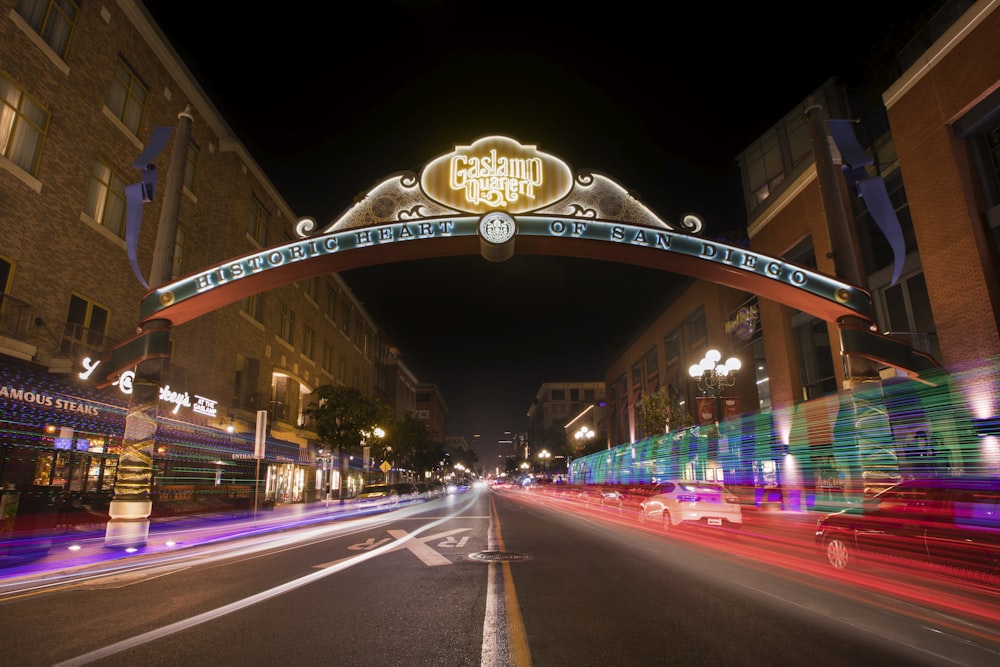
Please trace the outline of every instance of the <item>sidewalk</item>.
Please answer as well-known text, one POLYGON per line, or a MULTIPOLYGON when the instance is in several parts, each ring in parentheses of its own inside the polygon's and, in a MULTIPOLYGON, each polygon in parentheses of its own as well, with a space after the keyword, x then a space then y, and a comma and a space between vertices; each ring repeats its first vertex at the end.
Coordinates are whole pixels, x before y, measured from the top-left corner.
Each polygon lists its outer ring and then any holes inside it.
POLYGON ((172 552, 199 545, 264 533, 277 532, 290 527, 324 522, 355 510, 350 501, 331 500, 302 503, 281 504, 266 510, 259 509, 255 514, 247 511, 192 515, 150 519, 147 539, 144 546, 131 549, 105 545, 106 526, 89 525, 84 529, 56 529, 0 542, 0 590, 9 582, 65 572, 80 567, 91 567, 96 564, 172 552))

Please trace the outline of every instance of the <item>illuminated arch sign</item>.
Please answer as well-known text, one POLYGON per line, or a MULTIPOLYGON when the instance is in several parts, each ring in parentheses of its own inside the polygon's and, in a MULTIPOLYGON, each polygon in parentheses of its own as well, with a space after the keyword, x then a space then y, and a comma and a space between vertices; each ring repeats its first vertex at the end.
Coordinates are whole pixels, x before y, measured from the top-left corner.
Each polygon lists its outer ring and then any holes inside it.
MULTIPOLYGON (((672 231, 619 223, 554 216, 511 216, 516 223, 518 250, 528 254, 550 254, 629 263, 679 273, 762 294, 831 322, 848 315, 872 320, 870 296, 863 290, 824 275, 751 250, 672 231)), ((165 319, 176 325, 214 309, 279 285, 323 274, 389 262, 476 253, 479 249, 480 217, 458 216, 440 219, 397 223, 328 233, 245 255, 163 286, 147 295, 141 306, 142 321, 165 319)))
MULTIPOLYGON (((677 226, 663 221, 612 179, 595 172, 573 172, 561 160, 504 136, 489 136, 433 159, 420 174, 406 170, 384 179, 328 226, 319 230, 314 220, 305 217, 296 225, 297 240, 236 257, 152 290, 141 303, 141 320, 147 329, 157 322, 178 325, 215 309, 278 286, 332 272, 401 261, 478 253, 493 261, 503 261, 516 251, 524 254, 557 255, 634 264, 685 275, 761 295, 833 323, 849 316, 873 323, 871 296, 860 288, 775 257, 698 236, 703 224, 696 216, 685 215, 677 226)), ((121 353, 116 362, 95 375, 97 384, 108 384, 123 370, 121 353)), ((158 353, 138 340, 128 343, 148 357, 158 353)))
POLYGON ((512 214, 541 209, 563 198, 570 193, 573 185, 572 172, 566 164, 553 156, 537 151, 536 146, 523 146, 508 137, 492 136, 478 140, 469 146, 458 146, 453 152, 434 159, 423 170, 420 181, 422 190, 430 198, 458 211, 482 214, 497 210, 512 214))

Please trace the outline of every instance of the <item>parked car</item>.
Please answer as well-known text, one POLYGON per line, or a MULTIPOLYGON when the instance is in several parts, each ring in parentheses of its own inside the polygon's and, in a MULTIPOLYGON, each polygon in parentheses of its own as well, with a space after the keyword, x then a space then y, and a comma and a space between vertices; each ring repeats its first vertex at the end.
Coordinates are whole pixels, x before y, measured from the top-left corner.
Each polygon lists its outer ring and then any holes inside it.
POLYGON ((731 492, 722 483, 707 481, 677 480, 661 480, 654 485, 640 502, 640 521, 660 521, 665 530, 686 523, 698 523, 713 526, 742 527, 742 509, 737 496, 731 492))
POLYGON ((621 509, 624 503, 624 495, 622 491, 613 487, 591 486, 587 486, 579 491, 578 496, 587 506, 594 506, 609 507, 617 509, 621 509))
POLYGON ((393 508, 399 503, 399 495, 397 490, 386 484, 372 484, 364 486, 354 499, 354 505, 358 507, 376 507, 393 508))
POLYGON ((411 502, 419 500, 425 500, 426 498, 415 484, 407 482, 403 482, 390 485, 397 493, 400 502, 411 502))
POLYGON ((978 570, 1000 575, 1000 478, 927 478, 900 482, 863 501, 861 507, 853 507, 826 515, 817 521, 815 540, 827 562, 836 569, 852 567, 863 556, 896 556, 943 565, 978 570))

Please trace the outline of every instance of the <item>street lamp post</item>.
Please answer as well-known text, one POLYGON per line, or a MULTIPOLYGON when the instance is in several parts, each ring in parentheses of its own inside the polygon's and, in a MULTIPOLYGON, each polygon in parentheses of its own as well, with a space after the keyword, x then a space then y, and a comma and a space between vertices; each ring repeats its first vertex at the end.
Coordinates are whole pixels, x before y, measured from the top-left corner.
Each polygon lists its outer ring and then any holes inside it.
POLYGON ((365 484, 371 482, 373 462, 372 451, 370 440, 376 437, 380 443, 386 432, 381 427, 375 426, 372 431, 361 430, 361 442, 363 450, 363 459, 366 476, 365 484))
POLYGON ((321 493, 328 508, 331 495, 331 480, 330 476, 331 466, 331 453, 320 447, 317 452, 317 461, 319 464, 321 479, 321 493))
POLYGON ((542 449, 537 455, 539 459, 541 459, 543 464, 545 477, 548 478, 549 459, 551 458, 551 453, 547 450, 542 449))
POLYGON ((734 385, 736 380, 736 374, 741 368, 741 361, 735 357, 730 357, 724 364, 720 363, 721 357, 720 352, 714 349, 710 349, 699 363, 691 365, 688 372, 692 378, 698 381, 699 389, 704 393, 709 393, 716 398, 720 398, 725 389, 734 385))
POLYGON ((585 425, 583 426, 575 432, 574 437, 578 444, 581 451, 585 449, 590 440, 594 438, 596 434, 590 427, 585 425))
MULTIPOLYGON (((720 435, 719 428, 721 417, 721 401, 722 393, 728 388, 734 386, 737 372, 741 369, 741 361, 735 357, 728 358, 725 362, 721 363, 721 354, 718 350, 709 349, 699 363, 689 366, 689 376, 698 382, 698 386, 703 394, 710 395, 713 399, 712 409, 715 428, 715 448, 717 453, 718 443, 720 435)), ((699 422, 703 421, 701 409, 699 405, 699 422)))

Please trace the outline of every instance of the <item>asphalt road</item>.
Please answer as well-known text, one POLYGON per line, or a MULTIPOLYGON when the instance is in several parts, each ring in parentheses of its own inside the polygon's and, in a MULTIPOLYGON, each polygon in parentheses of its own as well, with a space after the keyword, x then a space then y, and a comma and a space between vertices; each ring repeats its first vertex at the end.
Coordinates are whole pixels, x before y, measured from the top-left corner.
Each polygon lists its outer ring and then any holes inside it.
POLYGON ((812 547, 812 516, 749 511, 742 531, 699 527, 667 532, 616 509, 591 507, 554 493, 482 489, 368 516, 300 514, 305 521, 296 529, 258 531, 173 551, 151 549, 136 557, 65 566, 31 576, 0 576, 0 665, 482 665, 812 665, 1000 665, 1000 593, 943 576, 878 570, 847 575, 825 568, 812 547))

